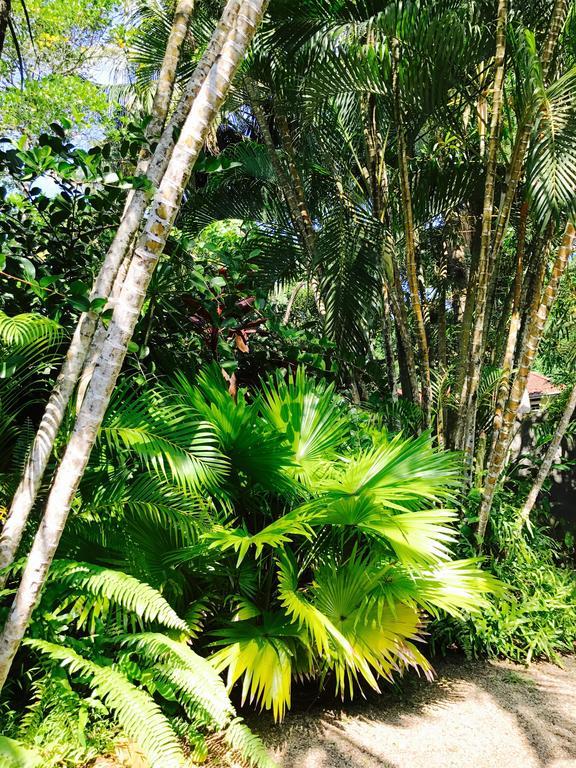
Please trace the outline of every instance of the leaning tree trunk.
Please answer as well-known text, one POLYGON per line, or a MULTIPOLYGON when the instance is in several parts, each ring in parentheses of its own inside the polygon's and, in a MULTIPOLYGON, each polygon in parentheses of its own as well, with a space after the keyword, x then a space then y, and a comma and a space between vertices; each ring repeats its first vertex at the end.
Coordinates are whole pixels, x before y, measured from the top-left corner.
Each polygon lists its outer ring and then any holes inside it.
POLYGON ((266 0, 243 0, 241 8, 219 56, 200 89, 180 134, 165 174, 155 195, 145 226, 129 268, 120 298, 114 310, 99 362, 88 388, 65 453, 55 476, 41 524, 36 536, 0 641, 0 689, 6 678, 13 658, 25 633, 58 545, 78 486, 85 469, 118 376, 154 270, 165 245, 181 203, 183 193, 210 126, 226 96, 232 79, 245 54, 264 11, 266 0))
POLYGON ((505 73, 506 31, 508 12, 508 0, 499 0, 498 5, 492 111, 491 117, 483 208, 481 238, 477 275, 475 306, 475 314, 468 366, 461 397, 457 431, 457 448, 464 450, 467 463, 471 464, 474 445, 476 404, 484 347, 484 317, 490 276, 489 272, 495 187, 502 115, 504 77, 505 73))
MULTIPOLYGON (((173 20, 157 82, 156 89, 151 111, 151 119, 146 129, 145 135, 148 142, 156 142, 160 138, 166 122, 176 83, 177 68, 190 23, 195 0, 178 0, 175 10, 173 20)), ((82 372, 77 394, 77 409, 80 407, 106 334, 106 330, 103 324, 98 324, 91 343, 82 372)), ((129 266, 129 262, 133 249, 130 245, 116 275, 108 300, 107 309, 111 309, 118 298, 129 266)), ((134 176, 146 175, 150 158, 149 147, 144 147, 140 152, 134 176)), ((132 202, 132 191, 127 198, 125 207, 126 211, 132 202)))
POLYGON ((520 525, 528 523, 530 514, 546 479, 549 474, 556 457, 569 424, 576 409, 576 384, 575 382, 568 398, 565 408, 557 425, 553 438, 548 447, 539 471, 520 514, 520 525))
POLYGON ((550 309, 557 295, 561 278, 565 270, 573 247, 576 230, 572 223, 567 223, 563 237, 557 252, 550 280, 539 303, 535 302, 529 319, 522 351, 520 355, 518 367, 504 414, 500 430, 488 463, 488 468, 479 515, 478 535, 480 542, 484 538, 497 484, 505 464, 512 437, 512 429, 517 417, 521 401, 526 388, 528 377, 534 361, 550 309))
MULTIPOLYGON (((16 491, 0 537, 0 571, 13 563, 27 521, 36 499, 61 425, 70 399, 86 362, 98 323, 98 314, 89 311, 81 315, 60 373, 47 405, 26 463, 21 481, 16 491)), ((240 6, 240 0, 228 0, 220 22, 181 99, 148 164, 146 175, 152 185, 157 186, 169 162, 175 142, 175 133, 180 130, 202 83, 219 55, 229 27, 234 22, 240 6)), ((114 286, 122 286, 119 274, 141 225, 149 200, 146 191, 137 190, 132 196, 93 286, 90 299, 108 298, 114 286)), ((0 589, 5 581, 6 576, 0 576, 0 589)))

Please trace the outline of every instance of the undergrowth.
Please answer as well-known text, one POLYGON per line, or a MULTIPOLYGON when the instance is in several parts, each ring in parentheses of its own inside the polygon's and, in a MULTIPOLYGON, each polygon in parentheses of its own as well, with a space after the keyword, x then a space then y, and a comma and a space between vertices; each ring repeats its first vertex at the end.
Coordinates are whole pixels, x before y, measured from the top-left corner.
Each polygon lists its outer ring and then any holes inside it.
POLYGON ((503 596, 491 596, 488 607, 462 620, 448 617, 440 619, 433 625, 431 642, 434 652, 444 652, 452 646, 460 647, 470 657, 504 657, 513 661, 527 664, 537 659, 561 662, 561 654, 572 653, 576 646, 576 574, 570 559, 570 553, 552 536, 550 527, 540 523, 520 529, 518 525, 518 505, 510 494, 502 498, 492 517, 490 534, 485 547, 488 569, 507 586, 507 593, 503 596))

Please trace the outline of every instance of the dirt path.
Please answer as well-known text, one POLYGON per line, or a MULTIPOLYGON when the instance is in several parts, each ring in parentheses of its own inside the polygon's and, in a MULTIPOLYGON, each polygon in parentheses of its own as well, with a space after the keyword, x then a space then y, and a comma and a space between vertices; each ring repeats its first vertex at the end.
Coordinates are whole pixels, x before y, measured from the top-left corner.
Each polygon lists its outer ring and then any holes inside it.
POLYGON ((564 670, 550 664, 535 664, 529 669, 506 663, 471 663, 458 658, 437 665, 438 680, 430 685, 424 681, 410 682, 404 694, 389 693, 368 702, 360 700, 336 712, 316 705, 303 712, 292 712, 281 726, 273 726, 263 718, 252 724, 262 735, 282 768, 576 768, 576 658, 564 659, 564 670))

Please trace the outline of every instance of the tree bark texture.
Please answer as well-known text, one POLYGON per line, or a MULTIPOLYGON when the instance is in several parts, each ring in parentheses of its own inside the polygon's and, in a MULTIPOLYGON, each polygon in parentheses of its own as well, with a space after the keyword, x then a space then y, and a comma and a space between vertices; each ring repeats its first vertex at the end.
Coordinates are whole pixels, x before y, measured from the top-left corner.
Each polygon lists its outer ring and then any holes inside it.
POLYGON ((476 405, 484 348, 484 323, 490 274, 490 253, 492 234, 492 221, 494 210, 494 199, 502 115, 506 46, 506 30, 508 15, 508 0, 499 0, 498 4, 492 108, 488 149, 482 220, 480 251, 478 263, 473 331, 466 377, 460 403, 458 436, 459 440, 458 448, 464 451, 467 464, 471 464, 474 447, 476 405))
MULTIPOLYGON (((33 507, 69 402, 87 360, 98 324, 99 316, 90 311, 81 315, 60 373, 49 399, 26 463, 20 483, 16 491, 0 537, 0 570, 10 565, 15 558, 28 518, 33 507)), ((171 119, 159 142, 146 170, 146 177, 153 188, 158 185, 171 157, 175 142, 175 134, 182 126, 201 85, 220 53, 229 27, 235 21, 240 5, 240 0, 229 0, 208 46, 185 90, 171 119)), ((149 196, 145 190, 135 190, 125 210, 122 220, 97 276, 90 295, 90 300, 109 297, 115 283, 118 294, 124 277, 118 274, 141 226, 144 214, 149 204, 149 196)), ((5 581, 0 575, 0 589, 5 581)), ((103 339, 102 335, 98 340, 99 346, 103 339)), ((93 349, 92 356, 97 356, 93 349)))
POLYGON ((513 382, 498 436, 490 456, 479 515, 478 534, 480 541, 484 538, 497 484, 505 464, 512 437, 512 430, 517 417, 519 408, 544 329, 548 314, 557 294, 561 278, 565 270, 573 248, 576 229, 572 223, 568 223, 557 251, 550 279, 539 303, 535 301, 528 323, 516 373, 513 382))
POLYGON ((207 74, 192 104, 162 180, 155 195, 110 323, 100 358, 87 391, 62 461, 55 475, 42 521, 37 533, 0 641, 0 689, 5 681, 14 656, 24 635, 46 579, 49 568, 57 548, 78 486, 85 469, 119 373, 146 294, 147 288, 180 206, 183 193, 210 126, 225 98, 234 75, 244 56, 265 9, 266 0, 243 0, 231 28, 225 26, 226 40, 216 61, 207 74))

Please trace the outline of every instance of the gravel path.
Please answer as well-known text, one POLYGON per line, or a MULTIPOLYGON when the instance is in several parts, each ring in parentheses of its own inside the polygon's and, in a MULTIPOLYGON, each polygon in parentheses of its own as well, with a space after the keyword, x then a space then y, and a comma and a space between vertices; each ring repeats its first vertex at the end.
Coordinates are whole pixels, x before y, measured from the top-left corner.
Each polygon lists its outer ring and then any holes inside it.
POLYGON ((282 768, 576 768, 576 658, 565 658, 563 669, 547 663, 534 664, 528 669, 505 662, 475 663, 456 658, 436 665, 438 676, 437 682, 409 681, 403 693, 388 693, 367 701, 360 700, 337 711, 315 704, 303 710, 290 713, 282 725, 273 725, 264 716, 250 723, 263 737, 282 768))

